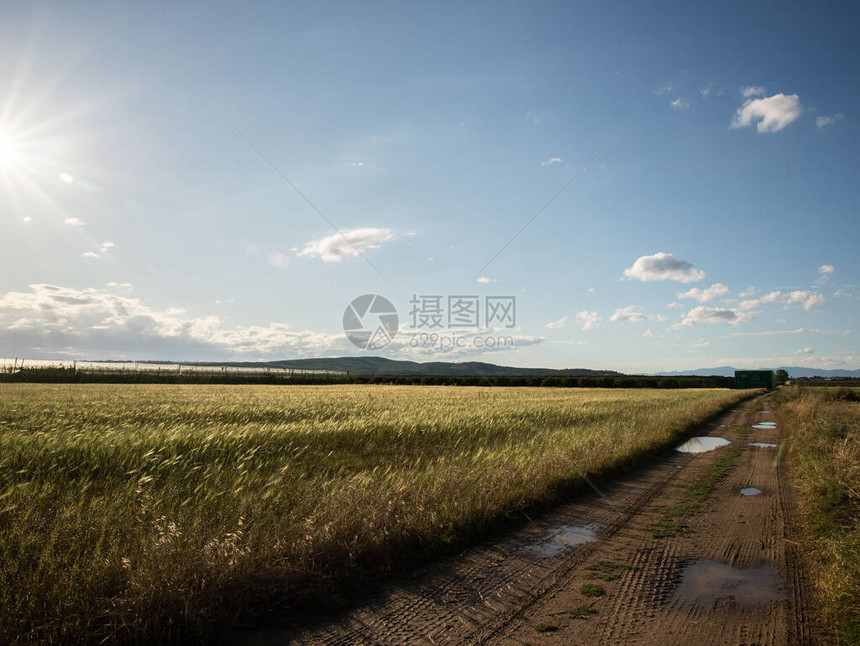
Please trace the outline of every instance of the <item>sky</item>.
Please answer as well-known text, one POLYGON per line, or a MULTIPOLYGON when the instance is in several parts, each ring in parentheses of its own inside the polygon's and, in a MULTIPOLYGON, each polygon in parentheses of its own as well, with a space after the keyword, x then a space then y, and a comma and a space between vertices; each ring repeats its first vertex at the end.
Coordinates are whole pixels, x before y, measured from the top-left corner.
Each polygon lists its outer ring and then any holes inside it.
POLYGON ((860 5, 853 3, 387 2, 4 2, 0 36, 0 357, 245 361, 370 354, 409 360, 487 361, 505 365, 654 372, 718 366, 860 368, 860 304, 858 122, 860 5))

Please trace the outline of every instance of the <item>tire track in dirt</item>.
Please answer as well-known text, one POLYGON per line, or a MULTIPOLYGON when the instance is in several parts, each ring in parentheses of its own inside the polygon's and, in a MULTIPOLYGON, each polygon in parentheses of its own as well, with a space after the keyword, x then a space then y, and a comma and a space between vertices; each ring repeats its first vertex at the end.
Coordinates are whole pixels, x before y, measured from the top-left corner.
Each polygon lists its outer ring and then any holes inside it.
POLYGON ((772 645, 817 643, 809 628, 805 571, 793 540, 795 512, 789 465, 772 466, 778 449, 749 443, 778 444, 783 433, 778 429, 749 429, 753 423, 774 417, 760 409, 770 410, 769 396, 746 404, 751 414, 723 421, 711 428, 742 449, 732 469, 688 521, 689 531, 672 537, 656 539, 650 530, 667 508, 682 498, 683 488, 693 483, 725 448, 696 456, 678 479, 629 522, 628 526, 590 555, 589 562, 611 558, 632 567, 615 581, 605 583, 606 595, 592 604, 599 614, 584 620, 568 620, 566 611, 586 602, 578 587, 589 580, 588 564, 572 572, 567 582, 511 622, 490 644, 691 644, 772 645), (552 624, 557 630, 546 633, 536 633, 538 623, 552 624), (761 491, 760 495, 742 496, 739 490, 753 486, 761 491))

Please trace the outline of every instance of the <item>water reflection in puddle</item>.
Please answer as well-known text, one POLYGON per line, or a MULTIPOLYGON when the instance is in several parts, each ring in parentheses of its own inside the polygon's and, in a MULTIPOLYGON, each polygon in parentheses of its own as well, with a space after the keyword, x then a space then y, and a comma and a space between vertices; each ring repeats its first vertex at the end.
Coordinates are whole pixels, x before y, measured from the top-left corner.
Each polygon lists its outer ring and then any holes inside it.
POLYGON ((709 605, 718 601, 731 601, 742 606, 769 604, 786 600, 788 596, 786 592, 780 588, 780 581, 777 569, 773 564, 766 564, 756 568, 740 569, 710 560, 701 560, 684 568, 681 582, 676 591, 676 598, 698 605, 709 605))
POLYGON ((675 450, 682 453, 701 453, 711 451, 732 443, 724 438, 705 436, 691 438, 682 444, 678 446, 675 450))
POLYGON ((754 487, 746 487, 748 488, 740 489, 740 493, 745 496, 753 496, 761 494, 761 490, 754 487))
POLYGON ((777 444, 772 443, 752 442, 747 444, 750 446, 762 448, 777 448, 777 444))
POLYGON ((757 429, 765 429, 763 430, 771 429, 775 429, 778 425, 774 422, 760 422, 760 423, 753 425, 752 428, 757 429))
POLYGON ((540 542, 522 548, 530 552, 546 558, 554 557, 568 547, 596 541, 597 537, 595 531, 597 524, 579 526, 563 525, 550 528, 540 542))

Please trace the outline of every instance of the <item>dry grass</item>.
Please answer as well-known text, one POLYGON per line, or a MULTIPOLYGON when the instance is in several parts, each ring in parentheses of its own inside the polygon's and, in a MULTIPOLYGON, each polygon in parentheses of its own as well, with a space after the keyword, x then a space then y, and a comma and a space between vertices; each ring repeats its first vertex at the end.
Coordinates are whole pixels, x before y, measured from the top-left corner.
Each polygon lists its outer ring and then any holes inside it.
POLYGON ((818 388, 805 390, 795 386, 780 391, 775 398, 778 413, 791 432, 791 451, 797 466, 803 513, 813 540, 810 545, 813 561, 813 574, 818 593, 819 606, 824 617, 829 635, 836 644, 860 644, 860 402, 860 390, 818 388))
POLYGON ((525 511, 550 502, 580 482, 581 475, 601 476, 673 441, 690 426, 745 395, 724 389, 683 391, 377 387, 2 385, 0 389, 0 643, 72 643, 194 639, 274 605, 296 608, 332 599, 381 575, 487 534, 525 511))

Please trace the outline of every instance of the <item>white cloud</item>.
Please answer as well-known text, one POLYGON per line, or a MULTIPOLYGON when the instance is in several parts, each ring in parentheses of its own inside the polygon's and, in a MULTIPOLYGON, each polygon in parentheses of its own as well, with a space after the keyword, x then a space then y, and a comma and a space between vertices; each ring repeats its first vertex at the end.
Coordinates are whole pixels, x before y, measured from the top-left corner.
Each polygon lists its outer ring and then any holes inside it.
POLYGON ((651 330, 652 329, 647 329, 642 335, 643 337, 648 338, 655 336, 651 330))
POLYGON ((100 258, 99 254, 98 254, 94 252, 86 252, 82 254, 83 257, 89 259, 98 259, 100 258))
POLYGON ((32 221, 32 218, 29 216, 25 216, 20 219, 24 222, 27 223, 28 223, 32 221))
POLYGON ((748 98, 756 96, 763 96, 766 90, 764 86, 746 86, 740 88, 740 93, 743 98, 748 98))
POLYGON ((85 222, 76 217, 69 217, 64 219, 64 224, 71 226, 85 226, 85 222))
POLYGON ((477 282, 484 284, 489 284, 497 281, 494 279, 484 276, 480 276, 482 277, 477 278, 477 282))
POLYGON ((41 354, 71 351, 81 356, 114 357, 172 357, 223 358, 224 354, 287 356, 316 356, 327 351, 348 351, 348 343, 343 335, 290 330, 286 325, 275 323, 264 326, 243 326, 225 329, 217 316, 188 317, 182 309, 155 309, 137 298, 112 293, 105 289, 90 288, 81 290, 44 284, 33 284, 28 292, 9 292, 0 296, 0 351, 31 351, 36 347, 41 354))
POLYGON ((697 288, 692 288, 686 292, 678 294, 678 298, 682 299, 689 298, 695 299, 701 302, 707 302, 712 300, 717 297, 724 296, 729 293, 729 289, 725 284, 717 283, 704 290, 697 288))
POLYGON ((730 125, 732 129, 747 127, 757 122, 756 128, 759 133, 778 132, 797 119, 802 113, 803 109, 799 101, 798 95, 785 95, 781 93, 767 98, 749 99, 738 109, 730 125))
POLYGON ((640 257, 634 263, 632 267, 624 270, 623 275, 628 278, 643 281, 654 281, 671 280, 686 283, 694 282, 703 279, 706 274, 687 261, 677 259, 670 253, 660 252, 653 255, 640 257))
POLYGON ((844 118, 844 113, 838 113, 833 116, 824 116, 824 115, 816 117, 816 127, 819 131, 830 125, 834 125, 838 121, 844 118))
POLYGON ((653 316, 644 314, 639 306, 631 305, 621 308, 617 308, 609 320, 613 322, 626 322, 635 323, 652 320, 665 320, 665 318, 659 315, 653 316))
POLYGON ((744 311, 752 309, 766 303, 783 303, 785 311, 793 305, 800 305, 805 310, 809 310, 816 306, 823 304, 825 300, 824 296, 816 292, 810 291, 797 290, 792 292, 773 291, 759 298, 750 300, 742 301, 738 306, 739 309, 744 311))
POLYGON ((550 322, 545 325, 546 328, 551 329, 559 329, 564 327, 569 317, 565 316, 555 321, 550 322))
POLYGON ((815 282, 814 284, 823 285, 829 280, 831 276, 835 271, 835 267, 833 265, 825 264, 818 267, 817 270, 819 274, 819 278, 815 282))
POLYGON ((654 94, 667 94, 672 92, 674 88, 674 84, 671 82, 669 82, 664 84, 658 88, 654 90, 654 94))
POLYGON ((359 168, 364 166, 364 162, 359 161, 348 162, 348 166, 354 168, 359 168))
POLYGON ((680 110, 685 110, 690 107, 689 101, 685 100, 679 96, 669 104, 675 109, 680 110))
POLYGON ((693 347, 697 347, 698 348, 711 346, 713 344, 709 341, 705 341, 703 338, 699 338, 696 342, 692 344, 693 347))
POLYGON ((681 303, 677 302, 672 302, 667 305, 668 308, 672 309, 684 307, 681 303))
POLYGON ((585 292, 590 294, 595 293, 596 289, 592 287, 585 290, 587 291, 585 292))
POLYGON ((549 166, 555 164, 559 164, 563 163, 564 160, 560 157, 553 157, 545 161, 541 162, 541 166, 544 167, 549 166))
POLYGON ((815 352, 814 348, 808 347, 805 348, 797 349, 796 354, 803 355, 811 355, 815 353, 815 352))
POLYGON ((368 227, 342 231, 342 235, 338 233, 307 243, 303 249, 299 251, 297 255, 302 256, 319 257, 325 262, 338 262, 344 257, 361 255, 365 250, 377 248, 384 242, 394 240, 395 236, 391 229, 368 227))
POLYGON ((748 298, 756 294, 758 290, 755 286, 750 286, 744 291, 738 294, 740 298, 748 298))
POLYGON ((289 264, 289 257, 281 252, 272 252, 268 253, 266 258, 267 262, 270 266, 275 268, 280 269, 286 268, 289 264))
POLYGON ((579 311, 576 316, 577 322, 584 331, 592 330, 599 326, 599 321, 601 320, 596 311, 579 311))
POLYGON ((735 325, 753 319, 756 314, 747 312, 739 312, 735 310, 723 308, 716 308, 704 306, 698 306, 685 313, 682 317, 682 321, 672 326, 673 328, 690 327, 700 323, 714 324, 721 323, 726 323, 730 325, 735 325))
POLYGON ((106 241, 100 245, 100 247, 103 252, 107 252, 115 246, 114 242, 106 241))

